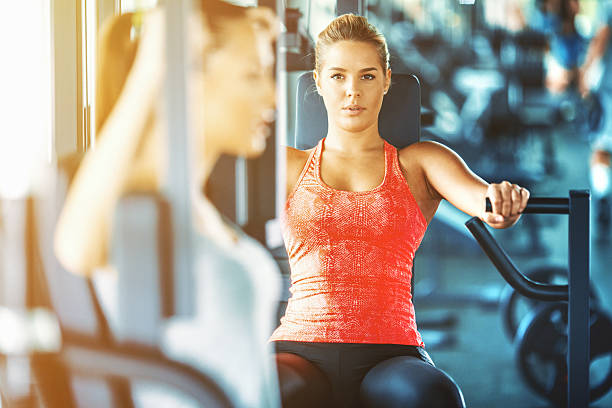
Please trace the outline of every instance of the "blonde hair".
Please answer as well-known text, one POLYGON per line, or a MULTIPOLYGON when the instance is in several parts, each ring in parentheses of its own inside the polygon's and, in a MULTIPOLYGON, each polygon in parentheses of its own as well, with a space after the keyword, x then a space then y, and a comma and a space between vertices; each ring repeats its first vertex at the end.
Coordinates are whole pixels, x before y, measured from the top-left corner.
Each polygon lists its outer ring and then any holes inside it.
MULTIPOLYGON (((138 46, 138 39, 133 39, 130 34, 135 16, 132 12, 110 18, 100 30, 97 59, 96 108, 96 130, 99 131, 108 117, 119 97, 133 64, 138 46)), ((255 8, 238 6, 219 0, 200 0, 200 6, 206 25, 212 35, 212 43, 208 51, 222 47, 231 30, 227 23, 231 21, 237 21, 246 20, 252 23, 257 30, 269 32, 271 37, 275 36, 277 28, 275 18, 271 10, 259 7, 255 8)))
POLYGON ((384 35, 378 31, 376 27, 369 23, 366 17, 350 14, 345 14, 336 18, 319 34, 315 49, 315 71, 320 72, 322 64, 322 57, 328 47, 337 42, 342 41, 355 41, 364 42, 372 45, 376 48, 380 61, 382 67, 385 71, 390 68, 388 47, 384 35))

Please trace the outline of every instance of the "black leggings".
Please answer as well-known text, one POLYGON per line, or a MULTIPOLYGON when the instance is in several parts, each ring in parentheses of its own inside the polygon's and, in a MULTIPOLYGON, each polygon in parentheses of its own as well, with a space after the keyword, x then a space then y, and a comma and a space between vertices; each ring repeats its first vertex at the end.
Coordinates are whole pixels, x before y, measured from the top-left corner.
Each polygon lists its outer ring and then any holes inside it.
POLYGON ((283 408, 324 407, 368 408, 373 407, 409 407, 413 408, 428 407, 461 408, 465 406, 461 392, 453 380, 441 370, 437 369, 426 351, 422 347, 387 344, 363 344, 278 341, 275 344, 283 408))

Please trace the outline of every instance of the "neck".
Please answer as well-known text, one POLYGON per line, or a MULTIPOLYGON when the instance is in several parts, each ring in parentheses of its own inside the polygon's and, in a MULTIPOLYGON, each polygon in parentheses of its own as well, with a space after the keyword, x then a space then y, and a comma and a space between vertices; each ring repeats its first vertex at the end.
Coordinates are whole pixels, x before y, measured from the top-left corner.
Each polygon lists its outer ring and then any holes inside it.
POLYGON ((194 184, 192 188, 192 200, 194 207, 194 219, 197 230, 201 233, 210 237, 219 243, 226 244, 232 244, 238 241, 239 237, 223 220, 220 213, 207 198, 203 195, 202 191, 210 176, 214 167, 221 155, 222 150, 208 139, 202 144, 197 146, 196 152, 201 152, 202 159, 195 161, 198 163, 195 169, 195 175, 194 184))
MULTIPOLYGON (((200 143, 197 136, 194 145, 190 150, 185 160, 189 160, 194 163, 191 167, 192 173, 190 177, 193 185, 191 188, 196 191, 201 191, 203 187, 207 182, 217 161, 221 155, 220 149, 209 142, 200 143)), ((164 180, 167 176, 165 173, 168 165, 167 150, 166 142, 163 135, 168 132, 167 123, 163 111, 158 120, 156 120, 153 128, 154 142, 156 146, 155 151, 159 153, 159 157, 156 161, 157 168, 155 170, 155 174, 160 180, 164 180), (165 151, 165 155, 160 154, 165 151)))
POLYGON ((362 153, 368 151, 381 149, 383 142, 378 131, 378 123, 376 122, 371 126, 360 131, 348 131, 335 125, 328 119, 329 126, 325 144, 326 148, 330 148, 334 150, 339 150, 348 154, 362 153))
POLYGON ((207 182, 212 172, 214 167, 221 155, 220 150, 213 145, 209 143, 205 143, 203 147, 202 158, 195 161, 197 162, 195 178, 194 182, 195 182, 200 186, 204 186, 207 182))

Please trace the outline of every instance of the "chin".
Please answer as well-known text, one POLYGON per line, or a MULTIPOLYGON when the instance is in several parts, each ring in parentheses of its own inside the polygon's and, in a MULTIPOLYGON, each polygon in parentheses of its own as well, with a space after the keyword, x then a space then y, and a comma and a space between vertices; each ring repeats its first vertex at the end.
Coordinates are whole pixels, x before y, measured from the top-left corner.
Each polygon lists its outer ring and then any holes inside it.
POLYGON ((266 147, 266 143, 265 139, 260 140, 253 138, 248 145, 246 143, 237 153, 237 155, 242 157, 249 158, 256 158, 262 155, 266 147))
POLYGON ((251 141, 251 149, 254 155, 257 156, 261 155, 265 150, 266 148, 266 137, 262 136, 256 136, 258 137, 254 137, 251 141))

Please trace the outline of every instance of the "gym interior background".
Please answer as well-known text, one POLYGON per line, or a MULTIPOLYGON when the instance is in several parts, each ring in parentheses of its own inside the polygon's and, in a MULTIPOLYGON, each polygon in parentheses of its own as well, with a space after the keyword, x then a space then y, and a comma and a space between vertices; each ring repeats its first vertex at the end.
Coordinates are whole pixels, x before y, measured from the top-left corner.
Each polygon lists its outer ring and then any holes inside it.
MULTIPOLYGON (((292 145, 295 129, 297 77, 313 68, 313 40, 334 16, 343 11, 363 14, 385 34, 390 46, 393 73, 415 73, 421 84, 421 140, 436 140, 456 150, 473 170, 488 181, 511 180, 529 188, 532 195, 567 197, 569 190, 589 189, 589 156, 603 113, 596 103, 580 98, 573 82, 561 91, 552 92, 548 80, 563 63, 556 60, 553 35, 537 24, 550 2, 542 0, 260 0, 234 2, 270 6, 283 16, 285 31, 277 45, 277 145, 292 145)), ((27 222, 33 195, 49 176, 41 173, 73 153, 95 148, 95 64, 96 36, 103 21, 111 15, 156 7, 158 0, 32 0, 28 2, 3 2, 0 6, 0 43, 8 62, 0 67, 0 113, 0 194, 2 201, 0 241, 0 384, 5 401, 38 405, 40 394, 30 368, 36 354, 61 350, 54 310, 43 306, 33 285, 27 222)), ((557 357, 522 355, 523 337, 538 306, 514 295, 464 226, 468 216, 444 204, 432 222, 416 258, 415 293, 416 318, 428 349, 439 367, 451 374, 462 389, 468 407, 551 407, 555 397, 536 390, 538 381, 546 385, 564 374, 556 362, 564 347, 554 335, 538 340, 551 350, 558 346, 557 357)), ((206 191, 229 218, 270 248, 283 270, 287 293, 289 271, 275 233, 275 144, 271 144, 261 159, 223 159, 218 165, 206 191)), ((567 216, 526 214, 515 227, 494 234, 522 271, 556 283, 565 280, 568 252, 567 216)), ((612 245, 594 218, 592 209, 590 264, 594 302, 604 315, 612 311, 612 245)), ((120 328, 123 321, 116 303, 118 272, 100 271, 92 281, 111 329, 120 328)), ((612 346, 605 347, 591 365, 591 384, 604 383, 594 407, 612 407, 612 346)), ((596 30, 598 0, 581 0, 572 24, 582 40, 583 53, 596 30)), ((602 343, 612 343, 612 330, 591 332, 602 343)), ((144 302, 161 302, 154 293, 144 294, 144 302)), ((170 315, 182 306, 169 305, 165 313, 170 315)), ((181 295, 176 293, 162 301, 171 302, 181 295)), ((82 383, 80 389, 96 393, 82 383)))

